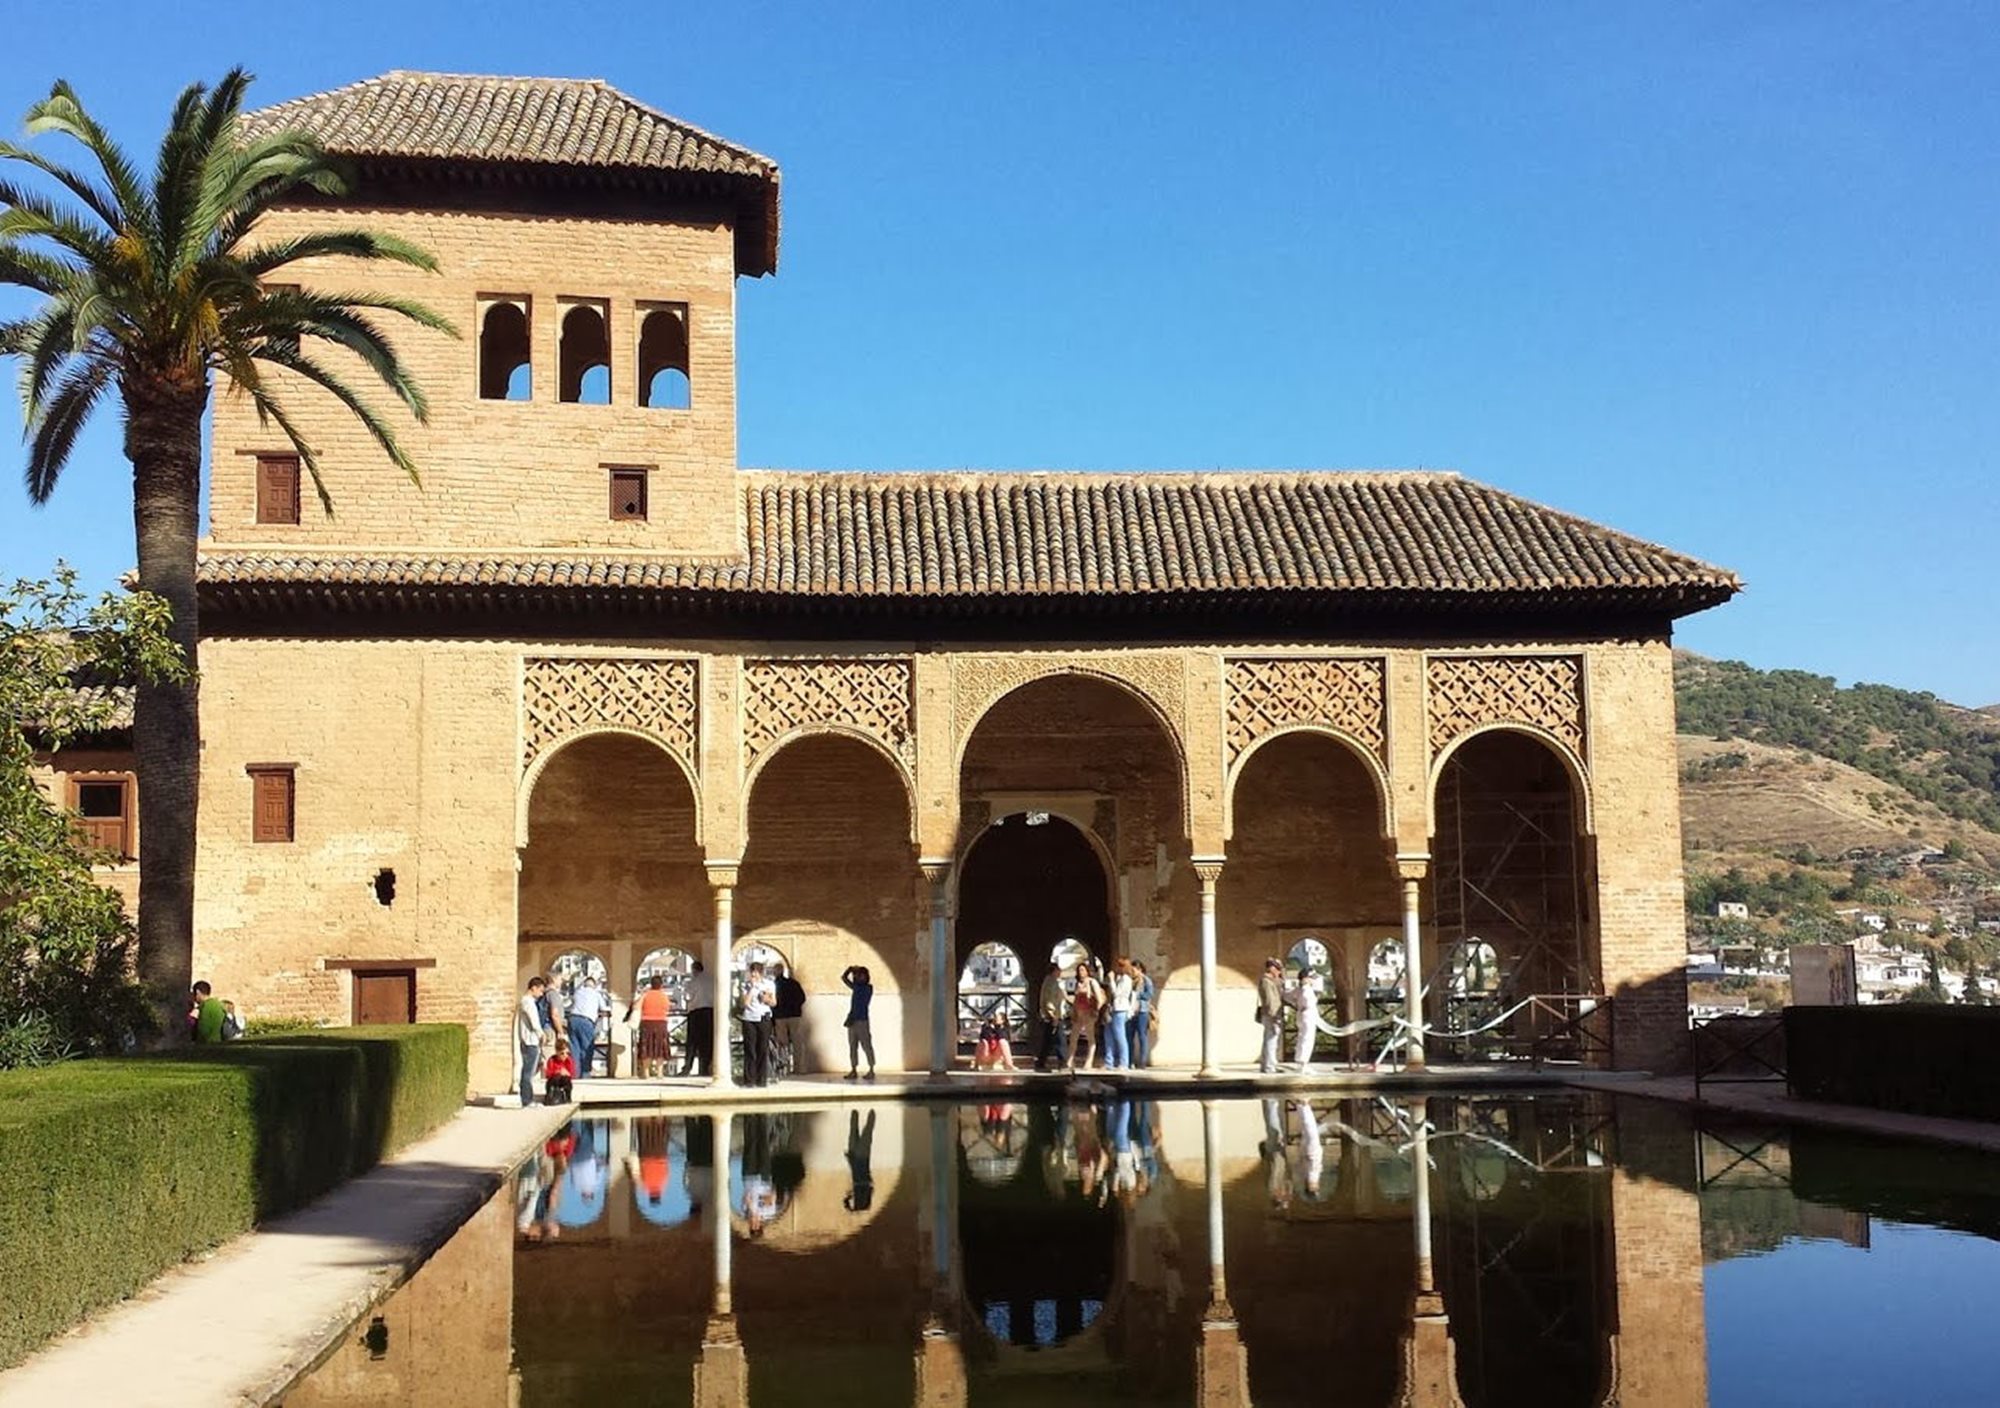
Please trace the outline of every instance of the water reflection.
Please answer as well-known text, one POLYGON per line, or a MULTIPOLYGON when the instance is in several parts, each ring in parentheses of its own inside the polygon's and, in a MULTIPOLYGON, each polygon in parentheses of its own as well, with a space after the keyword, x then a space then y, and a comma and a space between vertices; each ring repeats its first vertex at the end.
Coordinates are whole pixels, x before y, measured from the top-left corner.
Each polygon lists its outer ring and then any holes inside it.
MULTIPOLYGON (((887 1103, 801 1110, 577 1120, 545 1144, 504 1194, 386 1306, 386 1352, 370 1357, 357 1338, 290 1402, 505 1402, 465 1388, 502 1382, 526 1406, 607 1400, 699 1404, 1252 1404, 1706 1404, 1703 1262, 1826 1235, 1867 1246, 1866 1198, 1917 1211, 1911 1189, 1800 1199, 1791 1141, 1738 1135, 1729 1153, 1667 1106, 1544 1096, 1531 1099, 1006 1102, 918 1107, 887 1103)), ((1963 1226, 1992 1212, 1990 1164, 1980 1163, 1942 1207, 1963 1226)))

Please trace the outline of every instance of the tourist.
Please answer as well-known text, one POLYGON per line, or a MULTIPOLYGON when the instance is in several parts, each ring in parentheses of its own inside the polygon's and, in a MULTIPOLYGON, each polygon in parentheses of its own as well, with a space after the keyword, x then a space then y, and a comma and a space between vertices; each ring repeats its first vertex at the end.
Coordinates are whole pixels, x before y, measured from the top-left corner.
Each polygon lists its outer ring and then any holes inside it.
POLYGON ((1093 1058, 1102 1059, 1102 1040, 1098 1033, 1098 1021, 1105 1004, 1104 990, 1093 975, 1087 963, 1080 961, 1075 970, 1074 989, 1071 996, 1071 1022, 1064 1064, 1073 1072, 1078 1069, 1078 1047, 1089 1047, 1081 1066, 1087 1070, 1093 1058))
POLYGON ((1150 1182, 1142 1168, 1139 1149, 1132 1136, 1132 1102, 1121 1098, 1112 1105, 1110 1115, 1113 1162, 1109 1190, 1128 1211, 1150 1189, 1150 1182))
POLYGON ((1115 1069, 1128 1068, 1131 1063, 1130 1035, 1134 1017, 1138 1010, 1137 977, 1128 959, 1121 957, 1114 961, 1109 982, 1108 1012, 1104 1023, 1105 1043, 1105 1067, 1115 1069))
POLYGON ((850 1004, 844 1025, 847 1033, 850 1067, 845 1079, 854 1080, 858 1078, 860 1056, 865 1053, 868 1063, 866 1080, 875 1080, 876 1058, 870 1024, 870 1013, 873 991, 869 968, 861 965, 851 965, 841 973, 841 981, 850 991, 850 1004))
POLYGON ((805 990, 783 963, 773 964, 776 999, 774 1005, 775 1043, 786 1057, 786 1070, 795 1073, 802 1069, 798 1039, 801 1028, 806 998, 805 990))
POLYGON ((586 975, 576 991, 568 1013, 568 1030, 570 1044, 574 1053, 578 1078, 588 1078, 593 1072, 599 1028, 608 1007, 607 999, 594 977, 586 975))
POLYGON ((1320 1000, 1324 984, 1319 974, 1308 965, 1302 964, 1297 982, 1291 991, 1291 1005, 1295 1008, 1297 1025, 1295 1043, 1295 1057, 1300 1075, 1308 1073, 1320 1021, 1320 1000))
POLYGON ((686 1046, 680 1074, 686 1076, 693 1074, 706 1075, 710 1073, 714 1042, 715 990, 713 976, 708 973, 702 960, 694 960, 685 991, 688 1013, 684 1031, 686 1046))
MULTIPOLYGON (((758 1238, 781 1209, 777 1188, 772 1176, 772 1115, 759 1113, 743 1116, 743 1150, 740 1163, 743 1199, 740 1211, 745 1220, 747 1236, 758 1238)), ((769 1041, 768 1016, 760 1021, 760 1040, 769 1041)), ((761 964, 754 964, 752 968, 758 982, 768 984, 761 971, 761 964)))
POLYGON ((988 1015, 981 1027, 975 1051, 974 1066, 976 1070, 1003 1070, 1011 1072, 1016 1069, 1012 1056, 1008 1025, 996 1010, 988 1015))
POLYGON ((1320 1200, 1323 1176, 1324 1148, 1321 1127, 1315 1111, 1308 1101, 1294 1102, 1299 1121, 1301 1157, 1299 1180, 1301 1189, 1308 1200, 1316 1202, 1320 1200))
POLYGON ((540 1060, 541 1043, 546 1031, 543 998, 547 985, 544 978, 538 975, 529 980, 525 993, 519 1004, 515 1021, 515 1037, 519 1053, 519 1094, 521 1107, 526 1108, 534 1104, 533 1079, 540 1060))
POLYGON ((665 1116, 635 1117, 631 1126, 634 1151, 627 1157, 627 1176, 636 1190, 642 1212, 657 1216, 664 1208, 665 1195, 671 1178, 670 1119, 665 1116))
POLYGON ((671 996, 666 989, 663 976, 655 973, 628 1013, 628 1022, 636 1011, 638 1022, 636 1069, 643 1080, 664 1078, 671 1056, 669 1020, 672 1008, 671 996))
POLYGON ((189 1035, 194 1042, 205 1044, 224 1041, 224 1028, 229 1012, 224 1002, 214 997, 211 984, 203 979, 195 983, 191 993, 189 1016, 189 1035))
POLYGON ((771 1084, 772 1016, 776 999, 775 984, 766 974, 762 962, 753 962, 749 966, 744 982, 740 1006, 740 1023, 743 1043, 745 1084, 752 1087, 762 1087, 771 1084))
POLYGON ((1034 1065, 1036 1071, 1046 1071, 1050 1062, 1058 1056, 1063 1033, 1063 1025, 1070 1012, 1070 996, 1065 986, 1061 965, 1052 960, 1041 986, 1038 1001, 1038 1013, 1041 1024, 1040 1040, 1034 1065))
POLYGON ((850 1110, 849 1130, 845 1156, 850 1170, 851 1190, 843 1199, 843 1207, 849 1212, 858 1214, 867 1212, 872 1207, 873 1186, 871 1162, 877 1112, 871 1107, 863 1124, 859 1110, 850 1110))
POLYGON ((1274 1073, 1278 1070, 1282 1018, 1285 996, 1281 980, 1282 966, 1276 957, 1265 959, 1258 987, 1257 1017, 1262 1029, 1262 1042, 1259 1066, 1260 1073, 1274 1073))
POLYGON ((1282 1101, 1269 1097, 1261 1102, 1265 1135, 1258 1148, 1265 1165, 1267 1197, 1274 1208, 1283 1209, 1289 1206, 1291 1199, 1291 1177, 1282 1101))
POLYGON ((1157 1020, 1157 987, 1144 964, 1135 960, 1132 964, 1136 977, 1137 1010, 1132 1022, 1129 1040, 1131 1064, 1134 1068, 1150 1068, 1155 1025, 1157 1020))
POLYGON ((570 1103, 573 1097, 573 1082, 577 1073, 577 1066, 572 1054, 571 1042, 558 1036, 553 1053, 547 1059, 543 1066, 544 1090, 544 1103, 551 1106, 570 1103))

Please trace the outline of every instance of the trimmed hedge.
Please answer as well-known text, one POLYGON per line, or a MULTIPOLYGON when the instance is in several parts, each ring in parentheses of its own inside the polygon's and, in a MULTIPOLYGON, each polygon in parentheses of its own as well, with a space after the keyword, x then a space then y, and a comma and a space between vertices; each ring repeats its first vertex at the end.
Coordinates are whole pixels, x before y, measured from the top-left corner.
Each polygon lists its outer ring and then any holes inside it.
POLYGON ((1784 1016, 1790 1087, 1803 1098, 1940 1116, 2000 1121, 2000 1008, 1929 1004, 1860 1007, 1787 1007, 1784 1016))
POLYGON ((467 1087, 467 1032, 457 1024, 343 1029, 193 1048, 167 1056, 78 1061, 0 1076, 0 1265, 16 1269, 0 1308, 0 1367, 14 1363, 56 1332, 133 1292, 176 1263, 250 1229, 256 1222, 298 1208, 436 1127, 462 1107, 467 1087))

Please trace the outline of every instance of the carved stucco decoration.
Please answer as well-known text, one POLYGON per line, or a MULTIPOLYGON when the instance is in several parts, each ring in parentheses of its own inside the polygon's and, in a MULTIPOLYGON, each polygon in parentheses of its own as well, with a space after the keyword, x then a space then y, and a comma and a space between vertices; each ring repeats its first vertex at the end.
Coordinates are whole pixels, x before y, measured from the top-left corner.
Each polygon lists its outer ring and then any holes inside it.
POLYGON ((1034 655, 966 656, 953 661, 954 699, 954 741, 961 756, 970 735, 989 708, 1017 688, 1044 678, 1073 675, 1100 678, 1136 693, 1161 716, 1178 760, 1185 757, 1181 734, 1184 719, 1185 665, 1177 653, 1109 658, 1034 655))
POLYGON ((912 665, 908 659, 802 659, 753 659, 744 666, 744 743, 746 772, 780 740, 797 729, 849 728, 871 736, 908 767, 915 766, 914 686, 912 665))
POLYGON ((1520 724, 1543 730, 1569 748, 1580 760, 1585 754, 1584 702, 1581 660, 1572 656, 1434 656, 1427 664, 1427 710, 1431 752, 1436 757, 1460 736, 1475 729, 1496 724, 1520 724))
POLYGON ((1345 735, 1386 763, 1385 667, 1380 657, 1346 658, 1239 658, 1228 661, 1225 727, 1228 761, 1232 764, 1261 738, 1273 732, 1301 726, 1325 727, 1345 735))
POLYGON ((572 736, 606 730, 623 730, 655 739, 685 766, 691 776, 699 774, 699 700, 698 667, 694 660, 626 657, 527 657, 523 663, 523 768, 531 767, 538 757, 572 736))

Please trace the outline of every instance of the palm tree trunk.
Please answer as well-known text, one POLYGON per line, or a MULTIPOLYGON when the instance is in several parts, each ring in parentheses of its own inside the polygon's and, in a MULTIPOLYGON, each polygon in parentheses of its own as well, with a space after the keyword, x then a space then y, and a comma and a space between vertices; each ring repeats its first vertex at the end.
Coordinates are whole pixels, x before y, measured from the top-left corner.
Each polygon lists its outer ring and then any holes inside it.
POLYGON ((137 690, 134 724, 140 827, 139 974, 150 990, 160 1024, 160 1043, 170 1045, 186 1040, 185 1015, 192 981, 196 828, 200 750, 197 661, 199 629, 195 576, 201 474, 201 423, 207 397, 205 380, 192 387, 149 383, 134 375, 120 385, 127 414, 126 452, 133 465, 138 588, 165 599, 172 611, 170 634, 190 668, 179 682, 142 683, 137 690))

